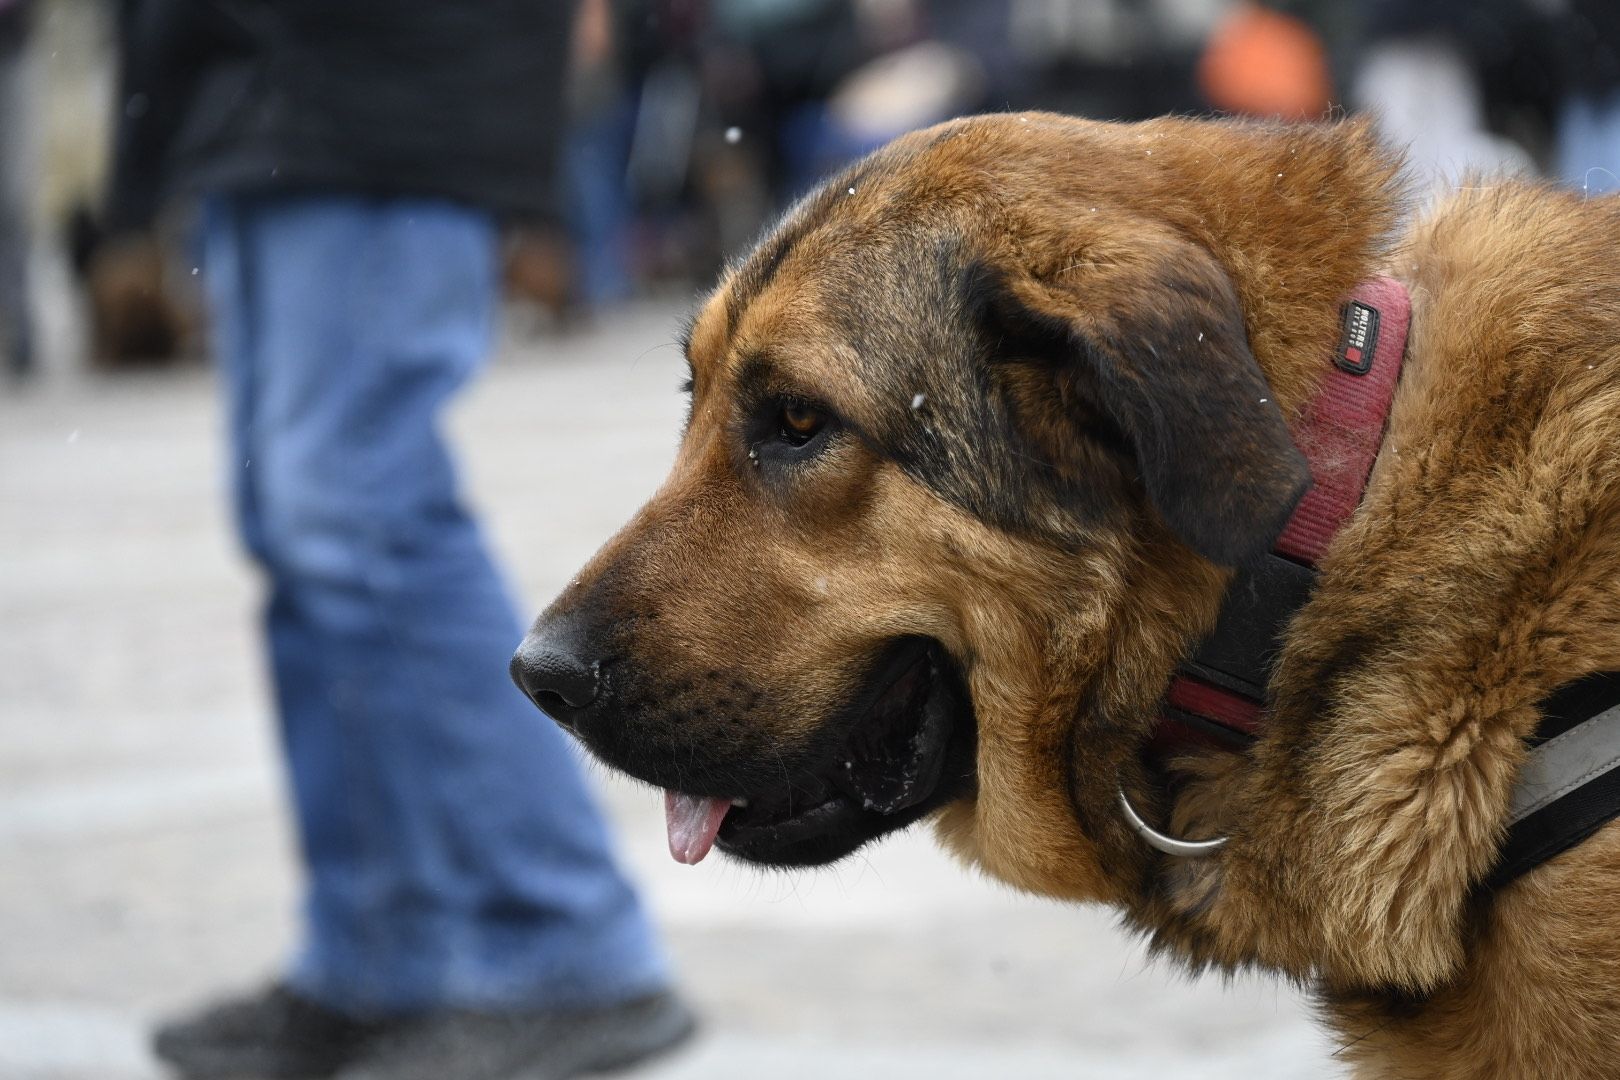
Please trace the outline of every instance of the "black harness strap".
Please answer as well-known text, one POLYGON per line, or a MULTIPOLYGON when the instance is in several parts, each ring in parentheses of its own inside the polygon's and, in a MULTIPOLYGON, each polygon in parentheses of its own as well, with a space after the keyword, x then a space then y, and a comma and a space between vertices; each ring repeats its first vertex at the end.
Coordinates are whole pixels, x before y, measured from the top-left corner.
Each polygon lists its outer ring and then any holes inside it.
POLYGON ((1274 658, 1288 621, 1307 603, 1316 577, 1315 569, 1271 552, 1235 572, 1213 630, 1197 647, 1191 660, 1184 664, 1185 672, 1258 702, 1263 701, 1274 658))

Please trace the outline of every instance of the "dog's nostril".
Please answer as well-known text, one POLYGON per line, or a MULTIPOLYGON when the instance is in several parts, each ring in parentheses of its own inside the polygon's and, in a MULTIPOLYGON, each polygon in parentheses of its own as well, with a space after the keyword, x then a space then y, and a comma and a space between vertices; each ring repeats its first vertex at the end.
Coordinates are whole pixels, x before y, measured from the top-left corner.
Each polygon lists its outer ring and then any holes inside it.
POLYGON ((543 639, 537 640, 531 636, 522 645, 512 659, 510 672, 515 683, 540 709, 565 726, 569 726, 574 714, 596 702, 600 691, 599 664, 584 659, 543 639))
POLYGON ((574 721, 576 710, 568 706, 561 697, 551 692, 542 691, 531 695, 531 699, 545 715, 564 728, 571 731, 576 730, 574 721))

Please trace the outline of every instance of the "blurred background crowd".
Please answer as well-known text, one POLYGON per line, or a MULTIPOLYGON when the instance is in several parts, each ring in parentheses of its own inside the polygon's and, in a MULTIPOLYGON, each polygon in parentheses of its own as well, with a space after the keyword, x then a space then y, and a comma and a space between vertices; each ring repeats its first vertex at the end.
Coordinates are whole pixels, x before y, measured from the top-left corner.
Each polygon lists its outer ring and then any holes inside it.
MULTIPOLYGON (((1620 6, 1609 0, 1289 0, 1261 5, 1230 0, 585 0, 573 28, 567 97, 547 109, 564 131, 553 211, 509 224, 506 285, 531 326, 569 326, 626 297, 708 281, 725 257, 742 249, 770 216, 827 170, 906 130, 972 111, 1043 108, 1114 120, 1172 112, 1220 112, 1305 119, 1371 107, 1430 174, 1454 179, 1469 167, 1541 171, 1595 191, 1614 187, 1620 141, 1620 6)), ((13 374, 25 373, 50 354, 109 368, 163 363, 200 352, 199 317, 182 224, 135 230, 106 218, 109 148, 151 106, 142 94, 118 101, 117 75, 127 4, 109 0, 0 0, 0 353, 13 374), (51 321, 30 314, 66 297, 83 317, 51 321)))

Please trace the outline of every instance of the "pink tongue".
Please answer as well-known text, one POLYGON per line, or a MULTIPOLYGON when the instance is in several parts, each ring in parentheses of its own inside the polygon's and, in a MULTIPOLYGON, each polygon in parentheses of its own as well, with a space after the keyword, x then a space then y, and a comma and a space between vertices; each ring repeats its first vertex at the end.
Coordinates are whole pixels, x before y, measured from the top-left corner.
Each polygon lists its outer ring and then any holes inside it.
POLYGON ((697 864, 708 854, 730 805, 727 800, 694 796, 666 790, 665 799, 669 848, 672 856, 678 862, 689 865, 697 864))

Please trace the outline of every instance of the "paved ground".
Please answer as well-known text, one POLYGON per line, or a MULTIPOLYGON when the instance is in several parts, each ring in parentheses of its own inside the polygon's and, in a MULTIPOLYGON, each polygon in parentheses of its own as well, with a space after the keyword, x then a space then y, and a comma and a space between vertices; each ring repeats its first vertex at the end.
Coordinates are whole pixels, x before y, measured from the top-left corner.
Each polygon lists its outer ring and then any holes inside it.
MULTIPOLYGON (((151 1018, 227 984, 250 984, 271 972, 289 938, 295 882, 251 620, 257 586, 227 536, 217 495, 216 421, 209 379, 197 370, 110 382, 56 374, 24 396, 0 387, 0 1078, 7 1080, 154 1080, 143 1037, 151 1018)), ((655 795, 602 777, 605 802, 620 825, 624 858, 649 893, 708 1028, 694 1048, 645 1075, 651 1080, 754 1078, 1223 1078, 1294 1080, 1341 1075, 1299 998, 1263 980, 1226 987, 1149 965, 1106 913, 1039 903, 977 880, 945 859, 922 833, 892 840, 846 868, 792 877, 765 875, 714 859, 688 869, 667 859, 655 795)), ((537 607, 653 487, 671 457, 679 411, 674 311, 644 307, 567 340, 512 346, 455 416, 473 486, 527 601, 537 607)))

